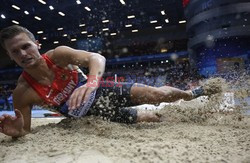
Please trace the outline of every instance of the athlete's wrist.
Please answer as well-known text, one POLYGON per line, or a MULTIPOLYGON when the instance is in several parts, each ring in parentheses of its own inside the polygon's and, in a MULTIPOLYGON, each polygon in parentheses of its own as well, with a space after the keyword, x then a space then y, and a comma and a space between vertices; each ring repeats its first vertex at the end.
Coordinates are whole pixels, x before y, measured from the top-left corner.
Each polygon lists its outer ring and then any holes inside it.
POLYGON ((94 75, 89 75, 88 77, 87 84, 86 82, 87 87, 99 87, 99 84, 102 79, 102 76, 94 75))

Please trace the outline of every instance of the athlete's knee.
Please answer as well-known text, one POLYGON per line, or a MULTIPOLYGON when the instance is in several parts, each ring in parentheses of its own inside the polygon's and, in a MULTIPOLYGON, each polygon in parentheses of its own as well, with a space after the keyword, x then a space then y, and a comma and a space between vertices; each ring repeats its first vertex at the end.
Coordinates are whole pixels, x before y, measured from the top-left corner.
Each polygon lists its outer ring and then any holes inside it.
POLYGON ((154 93, 155 95, 160 97, 164 97, 168 96, 174 92, 170 89, 163 89, 160 87, 159 87, 155 89, 154 93))
POLYGON ((160 114, 150 111, 152 112, 146 111, 139 111, 137 114, 137 122, 159 122, 163 121, 161 119, 162 116, 160 114))

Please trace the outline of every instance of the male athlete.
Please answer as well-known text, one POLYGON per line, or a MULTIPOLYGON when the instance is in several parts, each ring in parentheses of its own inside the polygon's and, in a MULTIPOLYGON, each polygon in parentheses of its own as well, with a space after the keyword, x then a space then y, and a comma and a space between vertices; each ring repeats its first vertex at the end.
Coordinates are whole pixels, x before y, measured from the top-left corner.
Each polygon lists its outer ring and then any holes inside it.
POLYGON ((10 58, 16 62, 19 66, 23 68, 23 72, 17 81, 17 85, 13 92, 13 102, 16 116, 4 115, 0 116, 0 132, 13 137, 18 137, 23 136, 30 132, 31 128, 31 110, 33 105, 38 105, 52 108, 68 117, 82 117, 86 115, 98 115, 110 119, 110 121, 126 123, 133 123, 145 121, 148 122, 160 122, 160 116, 152 112, 137 112, 137 110, 128 108, 129 106, 143 104, 158 104, 162 102, 172 102, 181 99, 190 100, 203 94, 201 88, 191 91, 183 91, 172 87, 164 86, 159 88, 136 83, 113 83, 100 81, 105 69, 105 58, 99 54, 75 49, 65 46, 60 46, 41 55, 39 52, 40 47, 33 34, 25 28, 17 25, 13 25, 4 29, 0 32, 0 42, 2 46, 6 51, 10 58), (87 67, 89 70, 88 78, 80 71, 79 67, 87 67))

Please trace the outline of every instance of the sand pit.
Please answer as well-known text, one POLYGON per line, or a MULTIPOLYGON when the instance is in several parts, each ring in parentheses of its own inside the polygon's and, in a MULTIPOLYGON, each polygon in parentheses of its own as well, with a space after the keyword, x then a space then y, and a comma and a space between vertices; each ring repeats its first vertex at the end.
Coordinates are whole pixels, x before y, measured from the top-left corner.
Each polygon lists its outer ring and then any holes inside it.
POLYGON ((163 122, 159 123, 143 123, 131 125, 121 124, 109 122, 96 117, 87 117, 80 119, 32 119, 32 133, 15 141, 10 138, 1 134, 0 137, 1 146, 0 151, 0 162, 6 163, 17 162, 15 163, 26 162, 46 162, 50 163, 55 162, 65 163, 76 162, 85 162, 122 163, 133 162, 137 163, 158 162, 243 162, 250 162, 250 117, 242 114, 241 108, 235 108, 234 111, 223 111, 216 109, 218 106, 214 99, 220 99, 212 96, 209 102, 202 102, 195 100, 188 102, 182 101, 175 105, 169 105, 158 111, 162 115, 163 122))
POLYGON ((1 143, 0 162, 6 163, 15 162, 73 162, 139 162, 217 162, 250 162, 250 117, 245 117, 240 121, 234 120, 234 122, 225 120, 220 123, 212 123, 208 124, 204 123, 184 122, 169 122, 167 121, 159 123, 128 125, 119 124, 107 122, 93 117, 89 117, 81 120, 64 120, 57 124, 60 120, 44 119, 33 119, 33 133, 26 136, 15 141, 8 137, 1 135, 0 138, 1 143))
POLYGON ((73 162, 102 162, 106 163, 115 162, 193 162, 250 162, 250 117, 238 115, 237 113, 212 113, 207 117, 197 114, 190 118, 189 114, 178 112, 172 108, 168 108, 168 117, 162 123, 144 123, 132 125, 119 124, 105 121, 95 117, 89 117, 77 120, 67 119, 32 119, 32 124, 33 132, 26 136, 17 140, 13 140, 9 137, 0 135, 1 146, 0 151, 0 162, 6 163, 15 162, 60 162, 64 163, 73 162))

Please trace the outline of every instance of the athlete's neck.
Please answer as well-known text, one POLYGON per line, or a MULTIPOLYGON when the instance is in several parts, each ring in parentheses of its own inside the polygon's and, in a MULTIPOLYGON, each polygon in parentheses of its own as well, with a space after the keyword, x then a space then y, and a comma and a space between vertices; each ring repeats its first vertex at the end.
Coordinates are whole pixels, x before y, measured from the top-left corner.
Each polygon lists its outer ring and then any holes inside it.
POLYGON ((53 82, 54 78, 54 73, 48 66, 45 60, 41 57, 37 62, 35 65, 30 68, 25 68, 24 71, 25 71, 33 78, 38 82, 45 85, 49 85, 53 82))

